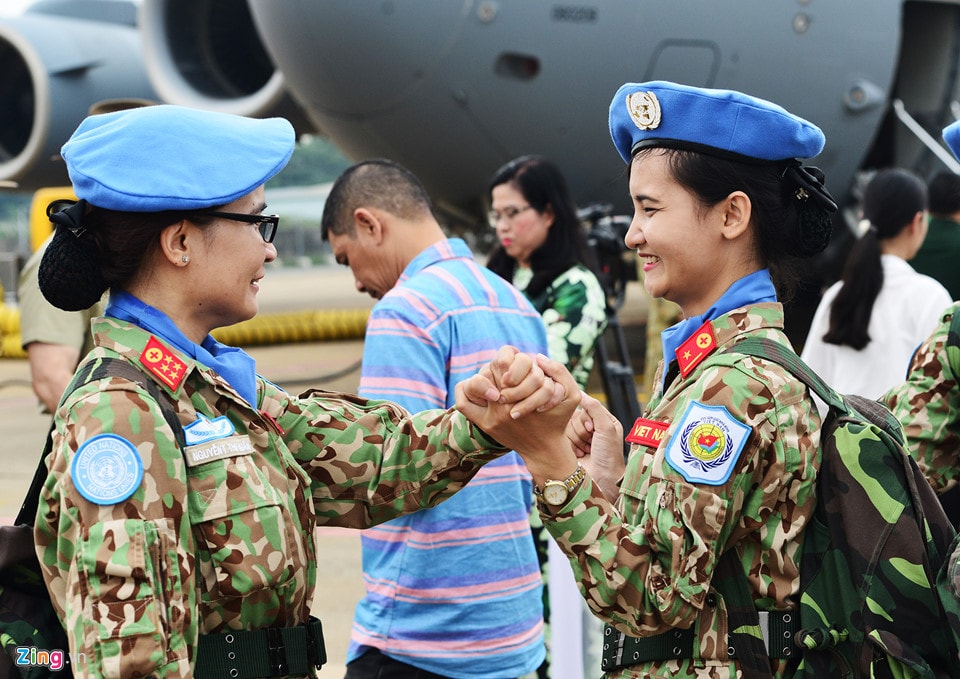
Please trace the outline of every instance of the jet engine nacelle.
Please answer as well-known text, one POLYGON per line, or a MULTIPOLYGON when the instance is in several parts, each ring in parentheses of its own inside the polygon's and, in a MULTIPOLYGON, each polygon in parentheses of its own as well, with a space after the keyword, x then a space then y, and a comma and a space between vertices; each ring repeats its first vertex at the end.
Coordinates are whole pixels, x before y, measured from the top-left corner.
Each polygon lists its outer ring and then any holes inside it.
POLYGON ((300 134, 317 130, 287 92, 284 77, 275 67, 264 49, 245 0, 141 0, 139 20, 142 44, 148 76, 163 102, 253 117, 281 116, 290 120, 300 134))
POLYGON ((67 0, 62 2, 37 2, 23 15, 4 19, 0 24, 0 97, 0 180, 15 181, 20 189, 30 190, 43 186, 68 184, 66 169, 59 154, 60 148, 95 103, 115 99, 157 99, 143 65, 136 24, 136 5, 126 2, 87 2, 83 0, 67 0))

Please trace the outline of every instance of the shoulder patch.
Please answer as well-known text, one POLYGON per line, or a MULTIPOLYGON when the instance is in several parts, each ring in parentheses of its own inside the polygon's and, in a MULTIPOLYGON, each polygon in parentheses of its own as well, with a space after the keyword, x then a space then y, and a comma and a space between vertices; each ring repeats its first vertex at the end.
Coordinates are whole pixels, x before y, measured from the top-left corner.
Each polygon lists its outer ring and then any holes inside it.
POLYGON ((186 373, 187 366, 182 360, 155 337, 151 335, 140 357, 140 363, 149 371, 156 376, 165 384, 173 390, 177 390, 186 373))
POLYGON ((711 322, 707 321, 676 349, 676 358, 682 378, 688 376, 698 364, 717 348, 717 343, 711 322))
POLYGON ((751 432, 750 427, 734 418, 724 406, 714 406, 692 401, 677 424, 665 454, 666 461, 689 482, 713 485, 722 485, 727 481, 751 432))
POLYGON ((86 441, 72 458, 70 473, 73 483, 77 490, 86 500, 99 505, 112 505, 126 500, 139 488, 143 477, 143 464, 139 454, 134 445, 125 439, 114 434, 100 434, 86 441))

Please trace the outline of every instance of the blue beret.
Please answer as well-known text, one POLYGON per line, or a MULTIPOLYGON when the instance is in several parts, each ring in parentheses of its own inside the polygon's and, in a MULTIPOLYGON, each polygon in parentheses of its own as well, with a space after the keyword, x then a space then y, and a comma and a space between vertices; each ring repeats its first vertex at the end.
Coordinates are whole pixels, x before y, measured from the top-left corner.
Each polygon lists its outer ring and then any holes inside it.
POLYGON ((734 91, 697 88, 664 81, 653 81, 644 83, 627 83, 619 88, 610 104, 609 125, 612 140, 624 162, 629 162, 635 149, 646 147, 682 148, 750 160, 772 161, 812 158, 822 151, 825 141, 822 131, 816 126, 773 103, 734 91))
POLYGON ((287 163, 295 147, 295 134, 291 124, 283 118, 259 119, 170 105, 159 105, 88 116, 61 149, 76 196, 102 208, 121 211, 145 212, 199 209, 227 204, 249 193, 277 174, 287 163))
POLYGON ((956 121, 943 129, 942 134, 943 138, 946 142, 953 154, 960 160, 960 121, 956 121))

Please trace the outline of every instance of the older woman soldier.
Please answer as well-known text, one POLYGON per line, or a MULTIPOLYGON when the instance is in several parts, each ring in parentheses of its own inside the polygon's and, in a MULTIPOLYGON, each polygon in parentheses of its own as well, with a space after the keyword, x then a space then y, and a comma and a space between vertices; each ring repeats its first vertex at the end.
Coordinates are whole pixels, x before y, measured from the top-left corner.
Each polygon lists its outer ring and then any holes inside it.
MULTIPOLYGON (((318 626, 309 619, 316 581, 314 529, 318 524, 361 528, 437 503, 461 487, 483 463, 505 452, 455 411, 431 411, 412 416, 394 404, 317 390, 296 398, 257 374, 253 360, 241 350, 218 343, 209 332, 254 316, 265 265, 275 259, 276 215, 266 215, 263 184, 283 168, 294 149, 294 130, 285 119, 258 120, 171 106, 158 106, 88 117, 61 149, 79 202, 52 215, 57 231, 41 265, 40 286, 48 300, 64 309, 84 308, 110 289, 106 315, 92 322, 96 346, 77 369, 86 377, 61 400, 35 531, 38 554, 51 597, 65 626, 77 674, 93 677, 268 677, 313 675, 320 660, 318 626), (96 373, 98 365, 124 363, 126 375, 96 373)), ((531 397, 519 409, 545 404, 554 393, 528 359, 515 395, 531 397)))

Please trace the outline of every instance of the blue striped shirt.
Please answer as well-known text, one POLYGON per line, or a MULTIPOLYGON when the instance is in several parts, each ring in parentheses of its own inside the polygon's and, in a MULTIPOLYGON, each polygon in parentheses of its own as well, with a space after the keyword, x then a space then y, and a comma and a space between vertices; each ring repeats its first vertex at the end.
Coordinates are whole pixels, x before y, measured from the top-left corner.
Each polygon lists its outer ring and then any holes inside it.
MULTIPOLYGON (((434 673, 458 678, 517 677, 535 670, 544 660, 541 575, 529 523, 532 488, 529 474, 515 452, 486 465, 464 489, 442 504, 367 530, 361 535, 365 596, 357 606, 347 658, 348 662, 372 645, 391 657, 434 673)), ((492 359, 503 344, 511 344, 525 352, 546 354, 546 334, 540 315, 516 288, 477 264, 466 244, 461 239, 448 239, 425 250, 407 265, 396 286, 373 307, 365 338, 360 394, 365 397, 392 400, 412 411, 453 406, 456 385, 492 359)))

